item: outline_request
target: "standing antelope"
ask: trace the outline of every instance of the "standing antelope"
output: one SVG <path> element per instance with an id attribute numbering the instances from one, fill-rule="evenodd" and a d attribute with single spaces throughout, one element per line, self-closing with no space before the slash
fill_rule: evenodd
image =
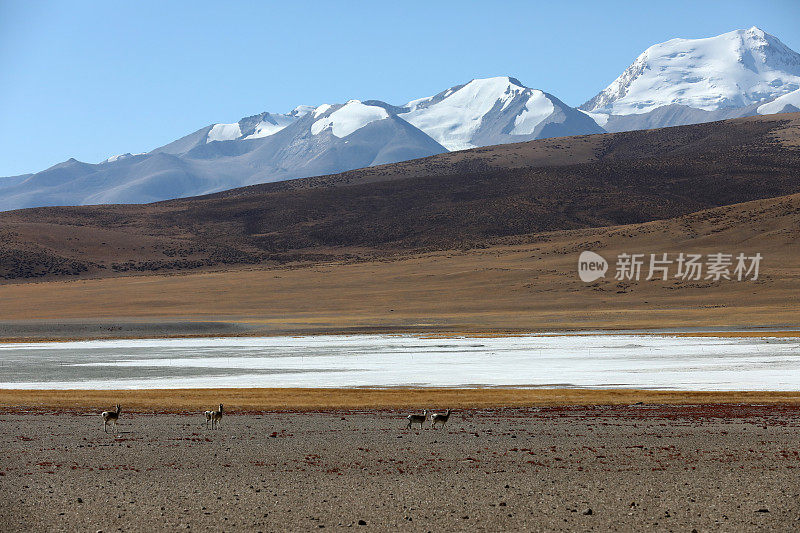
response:
<path id="1" fill-rule="evenodd" d="M 415 414 L 411 414 L 407 416 L 408 422 L 406 429 L 410 429 L 413 423 L 420 423 L 420 429 L 422 429 L 424 423 L 427 419 L 427 410 L 424 410 L 422 415 Z"/>
<path id="2" fill-rule="evenodd" d="M 116 425 L 121 411 L 121 406 L 117 403 L 115 411 L 106 411 L 102 413 L 102 417 L 104 422 L 104 432 L 107 432 L 107 424 L 111 421 L 116 429 Z"/>
<path id="3" fill-rule="evenodd" d="M 213 411 L 209 410 L 208 410 L 204 412 L 204 414 L 206 421 L 206 428 L 208 429 L 210 423 L 212 419 L 212 415 Z"/>
<path id="4" fill-rule="evenodd" d="M 210 416 L 211 418 L 211 428 L 213 429 L 217 428 L 222 418 L 223 414 L 223 404 L 219 404 L 219 409 L 216 411 L 212 411 Z"/>
<path id="5" fill-rule="evenodd" d="M 449 408 L 446 413 L 431 413 L 431 424 L 433 429 L 435 429 L 437 422 L 442 424 L 443 428 L 447 422 L 451 413 Z"/>

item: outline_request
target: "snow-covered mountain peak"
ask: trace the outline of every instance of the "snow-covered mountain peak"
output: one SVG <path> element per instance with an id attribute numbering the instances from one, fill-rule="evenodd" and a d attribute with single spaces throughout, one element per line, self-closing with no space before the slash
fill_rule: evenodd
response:
<path id="1" fill-rule="evenodd" d="M 771 100 L 800 88 L 800 55 L 790 49 L 775 37 L 754 26 L 745 30 L 736 30 L 714 37 L 699 39 L 674 39 L 649 47 L 615 80 L 606 88 L 579 108 L 592 113 L 623 115 L 647 113 L 662 106 L 679 105 L 707 111 L 743 107 Z"/>
<path id="2" fill-rule="evenodd" d="M 564 124 L 568 115 L 578 121 L 575 132 L 586 133 L 602 131 L 591 120 L 576 113 L 563 103 L 539 90 L 528 88 L 515 78 L 504 76 L 480 79 L 474 79 L 465 84 L 452 87 L 434 96 L 413 100 L 406 104 L 406 110 L 398 115 L 426 133 L 449 150 L 462 150 L 484 145 L 527 140 L 537 137 L 547 124 Z M 563 130 L 565 135 L 571 131 L 572 125 Z"/>
<path id="3" fill-rule="evenodd" d="M 314 117 L 321 117 L 312 124 L 311 129 L 312 135 L 317 135 L 329 128 L 334 136 L 341 138 L 349 135 L 372 122 L 389 118 L 389 114 L 383 107 L 374 105 L 367 105 L 358 100 L 350 100 L 346 104 L 334 109 L 331 105 L 321 111 L 319 107 L 314 113 Z"/>
<path id="4" fill-rule="evenodd" d="M 517 94 L 527 89 L 517 79 L 504 76 L 480 79 L 474 79 L 465 84 L 452 87 L 434 96 L 412 100 L 406 104 L 410 112 L 430 107 L 446 99 L 451 98 L 450 103 L 456 105 L 461 104 L 462 106 L 471 104 L 481 106 L 489 103 L 493 104 L 499 99 L 507 100 Z"/>
<path id="5" fill-rule="evenodd" d="M 498 107 L 500 111 L 508 107 L 512 100 L 528 90 L 515 79 L 508 77 L 493 77 L 482 79 L 474 79 L 463 85 L 455 86 L 433 96 L 410 101 L 406 105 L 408 111 L 399 116 L 424 131 L 449 150 L 459 150 L 472 148 L 477 145 L 472 141 L 484 118 L 489 112 Z"/>

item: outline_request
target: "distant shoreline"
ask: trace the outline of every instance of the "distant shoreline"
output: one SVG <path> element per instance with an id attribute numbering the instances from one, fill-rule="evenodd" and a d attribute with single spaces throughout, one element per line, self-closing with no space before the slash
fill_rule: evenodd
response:
<path id="1" fill-rule="evenodd" d="M 210 331 L 202 333 L 93 335 L 37 336 L 0 336 L 0 344 L 101 341 L 106 340 L 131 340 L 225 338 L 290 337 L 313 336 L 386 335 L 413 335 L 427 337 L 443 337 L 500 338 L 504 337 L 537 336 L 625 335 L 743 338 L 762 337 L 800 337 L 800 329 L 778 327 L 756 328 L 735 328 L 729 329 L 707 328 L 609 329 L 544 330 L 490 329 L 471 329 L 457 330 L 445 328 L 417 328 L 411 327 L 389 328 L 378 327 L 372 328 L 355 328 L 314 328 L 290 330 L 257 330 L 246 332 L 216 332 Z"/>

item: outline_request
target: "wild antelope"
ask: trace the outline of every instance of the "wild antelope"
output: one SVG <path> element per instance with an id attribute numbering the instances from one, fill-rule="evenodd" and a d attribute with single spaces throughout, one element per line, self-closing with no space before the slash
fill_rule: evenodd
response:
<path id="1" fill-rule="evenodd" d="M 213 429 L 217 428 L 222 418 L 223 414 L 223 404 L 219 404 L 219 409 L 215 411 L 211 411 L 211 416 L 210 414 L 211 422 L 211 428 Z"/>
<path id="2" fill-rule="evenodd" d="M 451 413 L 449 408 L 446 413 L 432 413 L 431 418 L 431 425 L 434 430 L 437 423 L 441 423 L 443 427 L 447 422 Z"/>
<path id="3" fill-rule="evenodd" d="M 420 423 L 420 429 L 422 429 L 423 425 L 427 419 L 427 410 L 424 410 L 422 415 L 415 414 L 411 414 L 407 416 L 408 422 L 406 429 L 410 429 L 413 423 Z"/>
<path id="4" fill-rule="evenodd" d="M 210 423 L 212 419 L 212 415 L 213 411 L 209 410 L 208 410 L 204 412 L 204 414 L 206 421 L 206 428 L 208 429 Z"/>
<path id="5" fill-rule="evenodd" d="M 115 411 L 106 411 L 102 413 L 102 417 L 104 422 L 104 432 L 107 432 L 107 423 L 112 422 L 115 429 L 121 410 L 121 406 L 117 403 Z"/>

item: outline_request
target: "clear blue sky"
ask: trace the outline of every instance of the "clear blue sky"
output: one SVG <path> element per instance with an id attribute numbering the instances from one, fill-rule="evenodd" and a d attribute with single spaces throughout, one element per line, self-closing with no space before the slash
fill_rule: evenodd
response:
<path id="1" fill-rule="evenodd" d="M 676 37 L 699 38 L 757 25 L 800 52 L 800 1 L 705 1 L 467 2 L 315 2 L 91 1 L 0 1 L 0 176 L 38 171 L 71 157 L 94 163 L 116 153 L 148 151 L 213 122 L 231 122 L 262 111 L 285 112 L 299 104 L 337 103 L 352 99 L 380 99 L 397 105 L 479 77 L 511 74 L 529 86 L 550 92 L 572 106 L 581 104 L 607 85 L 647 46 Z"/>

